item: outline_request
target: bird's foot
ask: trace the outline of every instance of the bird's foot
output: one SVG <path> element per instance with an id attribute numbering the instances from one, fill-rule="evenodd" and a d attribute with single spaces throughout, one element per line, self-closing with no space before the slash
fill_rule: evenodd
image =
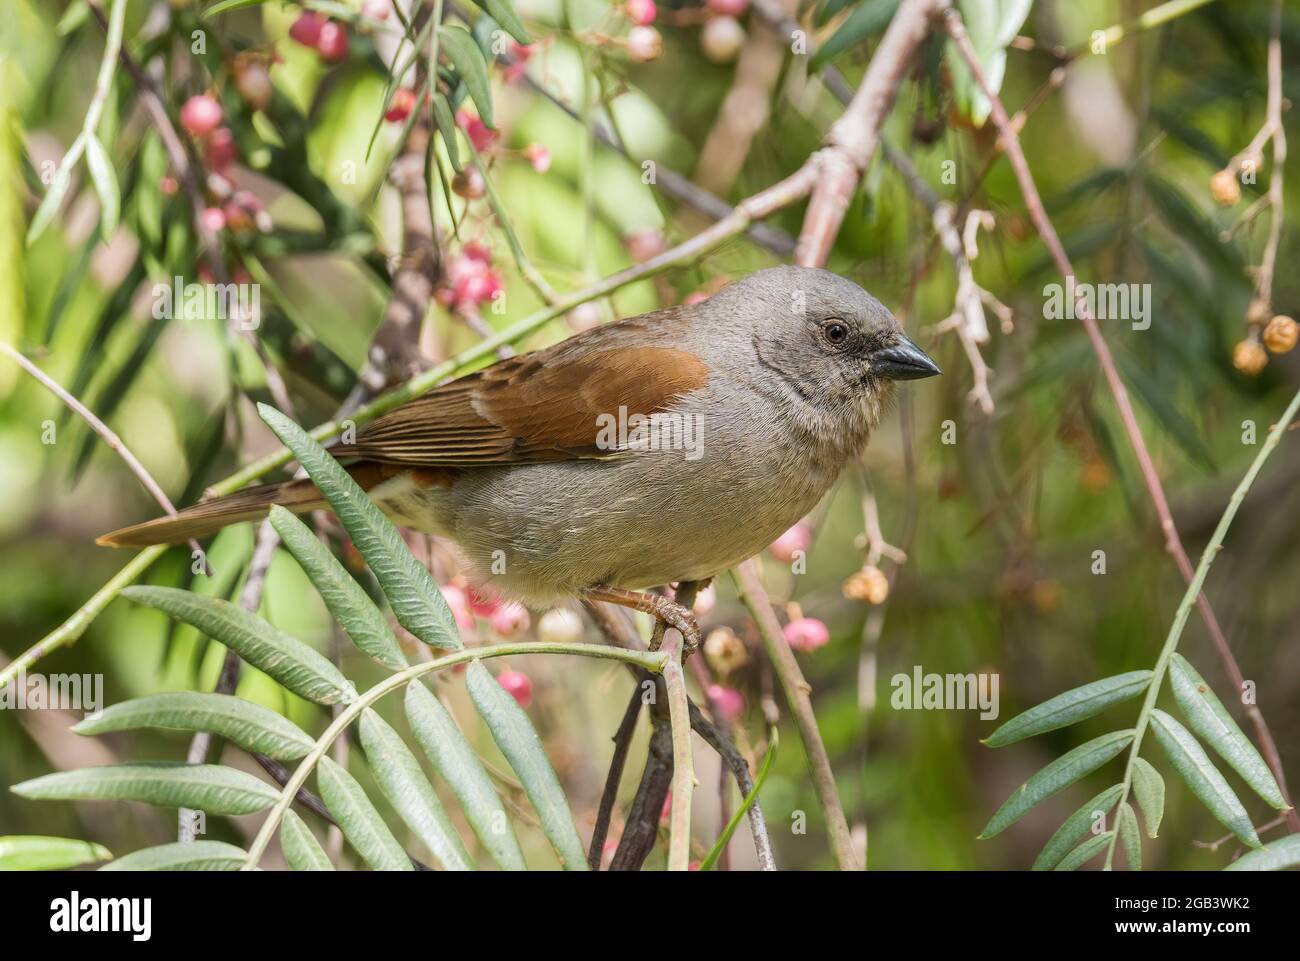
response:
<path id="1" fill-rule="evenodd" d="M 583 593 L 591 600 L 604 601 L 620 606 L 650 614 L 666 627 L 678 630 L 683 637 L 683 657 L 698 649 L 701 639 L 699 627 L 692 612 L 682 605 L 664 596 L 599 585 L 588 589 Z M 651 650 L 657 649 L 659 637 L 651 641 Z"/>

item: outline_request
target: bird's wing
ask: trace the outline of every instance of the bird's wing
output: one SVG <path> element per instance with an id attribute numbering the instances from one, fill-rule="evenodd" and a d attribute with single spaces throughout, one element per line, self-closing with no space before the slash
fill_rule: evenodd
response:
<path id="1" fill-rule="evenodd" d="M 705 385 L 710 368 L 694 354 L 670 347 L 630 343 L 593 344 L 588 338 L 576 338 L 546 350 L 503 360 L 483 370 L 441 386 L 375 420 L 359 434 L 354 444 L 332 448 L 335 457 L 414 466 L 472 467 L 576 459 L 603 459 L 618 453 L 596 442 L 605 418 L 619 418 L 620 412 L 648 416 L 668 409 L 676 399 Z"/>

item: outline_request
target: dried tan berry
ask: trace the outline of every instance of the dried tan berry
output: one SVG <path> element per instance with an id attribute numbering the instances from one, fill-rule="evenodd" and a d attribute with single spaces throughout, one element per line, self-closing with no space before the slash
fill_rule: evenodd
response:
<path id="1" fill-rule="evenodd" d="M 888 596 L 890 588 L 888 578 L 879 568 L 873 565 L 866 565 L 859 571 L 847 578 L 842 587 L 842 593 L 848 599 L 876 605 L 884 603 Z"/>
<path id="2" fill-rule="evenodd" d="M 1274 354 L 1283 354 L 1292 350 L 1296 345 L 1300 331 L 1295 320 L 1288 315 L 1274 315 L 1269 322 L 1263 334 L 1264 345 Z"/>
<path id="3" fill-rule="evenodd" d="M 1233 350 L 1233 365 L 1240 372 L 1248 376 L 1257 376 L 1268 363 L 1268 354 L 1258 342 L 1247 339 L 1238 343 Z"/>
<path id="4" fill-rule="evenodd" d="M 1223 169 L 1213 175 L 1210 182 L 1210 189 L 1213 200 L 1218 204 L 1225 207 L 1233 206 L 1240 200 L 1241 190 L 1235 174 L 1230 169 Z"/>
<path id="5" fill-rule="evenodd" d="M 727 675 L 748 663 L 749 657 L 745 645 L 729 627 L 719 627 L 710 632 L 704 641 L 704 654 L 711 668 L 720 675 Z"/>

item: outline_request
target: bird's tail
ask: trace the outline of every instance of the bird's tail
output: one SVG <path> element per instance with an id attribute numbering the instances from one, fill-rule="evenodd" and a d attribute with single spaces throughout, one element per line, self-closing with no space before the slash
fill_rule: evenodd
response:
<path id="1" fill-rule="evenodd" d="M 97 538 L 96 544 L 115 547 L 143 547 L 152 545 L 181 543 L 191 538 L 204 538 L 234 523 L 261 519 L 267 515 L 272 505 L 278 504 L 297 514 L 328 508 L 328 504 L 313 483 L 307 478 L 249 488 L 224 496 L 201 502 L 174 515 L 158 518 L 111 532 Z M 365 491 L 384 480 L 387 473 L 375 464 L 360 463 L 349 466 L 347 470 Z"/>

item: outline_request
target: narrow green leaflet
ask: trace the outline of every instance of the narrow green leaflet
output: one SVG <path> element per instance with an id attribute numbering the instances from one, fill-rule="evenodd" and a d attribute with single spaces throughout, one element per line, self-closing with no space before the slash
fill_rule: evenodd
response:
<path id="1" fill-rule="evenodd" d="M 471 34 L 462 27 L 452 25 L 439 27 L 438 33 L 440 46 L 446 50 L 459 76 L 464 82 L 471 98 L 477 107 L 480 118 L 489 128 L 494 127 L 492 102 L 486 61 L 481 50 Z"/>
<path id="2" fill-rule="evenodd" d="M 44 836 L 0 836 L 0 871 L 64 870 L 87 863 L 112 859 L 111 851 L 98 844 L 74 839 Z"/>
<path id="3" fill-rule="evenodd" d="M 566 870 L 588 870 L 586 857 L 561 785 L 545 753 L 540 739 L 527 715 L 515 700 L 496 680 L 479 660 L 469 663 L 466 674 L 467 686 L 470 696 L 498 746 L 519 778 L 539 817 L 543 831 L 551 842 Z"/>
<path id="4" fill-rule="evenodd" d="M 206 19 L 219 14 L 251 6 L 259 5 L 268 1 L 266 0 L 222 0 L 202 12 L 202 18 Z"/>
<path id="5" fill-rule="evenodd" d="M 1080 867 L 1105 850 L 1114 834 L 1113 830 L 1089 838 L 1072 851 L 1056 866 L 1054 870 L 1066 872 L 1073 871 Z"/>
<path id="6" fill-rule="evenodd" d="M 1030 12 L 1033 0 L 959 0 L 958 6 L 966 24 L 970 40 L 990 88 L 995 94 L 1000 90 L 1006 67 L 1006 48 L 1015 37 Z M 991 111 L 991 105 L 963 58 L 950 41 L 947 59 L 952 79 L 954 97 L 959 107 L 968 114 L 977 126 L 982 126 Z"/>
<path id="7" fill-rule="evenodd" d="M 451 110 L 445 95 L 438 93 L 433 96 L 433 115 L 437 128 L 443 139 L 450 162 L 454 170 L 458 173 L 462 171 L 462 166 L 457 135 L 457 130 Z"/>
<path id="8" fill-rule="evenodd" d="M 1116 828 L 1118 835 L 1118 839 L 1124 851 L 1127 865 L 1131 871 L 1140 871 L 1142 862 L 1141 849 L 1141 836 L 1136 813 L 1127 801 L 1120 806 L 1117 817 Z"/>
<path id="9" fill-rule="evenodd" d="M 48 226 L 55 216 L 72 182 L 71 171 L 60 165 L 53 180 L 33 215 L 29 225 L 26 242 L 29 246 L 35 242 Z M 84 148 L 84 133 L 69 147 L 68 155 L 77 156 Z"/>
<path id="10" fill-rule="evenodd" d="M 478 838 L 498 865 L 505 870 L 526 870 L 526 864 L 500 799 L 481 763 L 448 712 L 433 694 L 417 680 L 406 687 L 405 710 L 414 735 L 437 773 L 448 783 L 460 802 L 462 810 Z"/>
<path id="11" fill-rule="evenodd" d="M 1229 871 L 1274 871 L 1300 867 L 1300 835 L 1294 834 L 1274 841 L 1258 850 L 1248 852 L 1223 869 Z"/>
<path id="12" fill-rule="evenodd" d="M 321 704 L 347 703 L 355 699 L 355 688 L 327 658 L 303 642 L 284 633 L 256 615 L 220 598 L 207 597 L 179 589 L 154 586 L 131 586 L 122 591 L 123 596 L 163 611 L 236 651 L 242 658 L 302 697 Z"/>
<path id="13" fill-rule="evenodd" d="M 12 786 L 11 791 L 25 798 L 59 800 L 124 800 L 139 801 L 165 807 L 185 807 L 204 811 L 211 815 L 239 815 L 253 813 L 270 807 L 278 799 L 278 792 L 270 785 L 244 772 L 218 765 L 193 765 L 181 763 L 154 763 L 102 766 L 49 774 Z"/>
<path id="14" fill-rule="evenodd" d="M 1065 727 L 1096 714 L 1113 704 L 1137 696 L 1148 687 L 1153 673 L 1149 670 L 1141 670 L 1118 675 L 1089 683 L 1062 693 L 1010 719 L 995 730 L 983 743 L 990 747 L 1001 747 L 1049 731 Z"/>
<path id="15" fill-rule="evenodd" d="M 816 71 L 838 54 L 855 46 L 866 39 L 884 30 L 900 5 L 900 0 L 862 0 L 832 35 L 816 51 L 808 66 L 809 71 Z"/>
<path id="16" fill-rule="evenodd" d="M 101 206 L 100 217 L 100 232 L 103 239 L 108 240 L 116 229 L 120 218 L 121 200 L 120 190 L 110 157 L 104 147 L 96 137 L 90 135 L 86 141 L 86 154 L 87 166 Z"/>
<path id="17" fill-rule="evenodd" d="M 144 849 L 129 854 L 102 867 L 100 871 L 235 871 L 240 870 L 247 858 L 247 853 L 236 846 L 223 842 L 207 840 L 198 840 L 190 842 L 177 842 Z"/>
<path id="18" fill-rule="evenodd" d="M 515 40 L 522 44 L 530 44 L 532 40 L 526 28 L 514 9 L 511 0 L 475 0 L 476 4 L 481 8 L 512 36 Z"/>
<path id="19" fill-rule="evenodd" d="M 187 691 L 150 695 L 111 706 L 86 718 L 71 729 L 78 734 L 93 735 L 119 731 L 158 728 L 191 732 L 207 731 L 218 735 L 246 750 L 280 760 L 293 760 L 308 754 L 314 741 L 293 723 L 268 708 L 240 698 L 223 694 Z"/>
<path id="20" fill-rule="evenodd" d="M 375 871 L 414 871 L 410 860 L 359 784 L 343 767 L 327 757 L 321 757 L 317 772 L 317 780 L 322 798 L 350 844 Z"/>
<path id="21" fill-rule="evenodd" d="M 306 573 L 335 619 L 359 649 L 389 668 L 399 670 L 409 665 L 383 615 L 363 589 L 336 558 L 304 523 L 284 507 L 276 505 L 271 508 L 270 521 L 284 544 Z"/>
<path id="22" fill-rule="evenodd" d="M 397 812 L 445 870 L 473 870 L 474 865 L 449 820 L 437 795 L 416 758 L 398 734 L 374 710 L 365 710 L 360 721 L 360 737 L 371 771 L 384 794 Z"/>
<path id="23" fill-rule="evenodd" d="M 1031 867 L 1035 872 L 1054 869 L 1084 835 L 1092 831 L 1099 821 L 1104 827 L 1104 819 L 1114 807 L 1122 792 L 1122 785 L 1116 784 L 1100 793 L 1087 802 L 1066 820 L 1047 842 Z"/>
<path id="24" fill-rule="evenodd" d="M 1249 816 L 1240 801 L 1190 732 L 1171 716 L 1156 708 L 1151 715 L 1151 726 L 1174 767 L 1195 794 L 1207 807 L 1215 817 L 1244 843 L 1253 848 L 1260 848 L 1261 844 Z"/>
<path id="25" fill-rule="evenodd" d="M 432 646 L 451 649 L 462 647 L 453 617 L 431 574 L 409 551 L 397 530 L 332 456 L 295 423 L 270 406 L 258 404 L 260 416 L 295 456 L 327 500 L 377 578 L 399 623 L 419 639 Z"/>
<path id="26" fill-rule="evenodd" d="M 327 855 L 305 822 L 292 809 L 286 809 L 280 827 L 280 837 L 281 849 L 286 861 L 294 871 L 333 871 L 334 868 Z"/>
<path id="27" fill-rule="evenodd" d="M 1169 666 L 1172 690 L 1176 701 L 1193 732 L 1207 742 L 1247 783 L 1262 798 L 1276 810 L 1286 810 L 1288 806 L 1274 777 L 1263 758 L 1244 734 L 1216 695 L 1187 659 L 1175 652 Z"/>
<path id="28" fill-rule="evenodd" d="M 995 836 L 1026 813 L 1030 808 L 1095 770 L 1119 754 L 1133 739 L 1134 731 L 1130 729 L 1102 735 L 1072 750 L 1049 764 L 1031 777 L 1002 805 L 979 835 L 981 840 Z"/>
<path id="29" fill-rule="evenodd" d="M 1132 774 L 1132 788 L 1147 827 L 1148 836 L 1153 839 L 1157 837 L 1164 810 L 1165 786 L 1163 776 L 1148 762 L 1140 756 L 1134 759 L 1134 766 Z"/>

